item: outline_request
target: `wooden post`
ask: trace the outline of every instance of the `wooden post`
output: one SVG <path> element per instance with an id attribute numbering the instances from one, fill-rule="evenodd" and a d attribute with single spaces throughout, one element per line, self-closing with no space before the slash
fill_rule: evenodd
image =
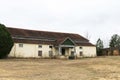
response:
<path id="1" fill-rule="evenodd" d="M 59 45 L 59 57 L 61 54 L 61 47 Z"/>
<path id="2" fill-rule="evenodd" d="M 74 45 L 74 55 L 76 60 L 77 55 L 76 54 L 76 49 Z"/>

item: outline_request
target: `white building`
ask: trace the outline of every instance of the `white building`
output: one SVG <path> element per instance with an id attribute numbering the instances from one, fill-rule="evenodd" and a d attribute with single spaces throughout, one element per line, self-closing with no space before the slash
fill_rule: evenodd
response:
<path id="1" fill-rule="evenodd" d="M 95 57 L 96 55 L 96 47 L 92 44 L 88 40 L 81 36 L 77 34 L 66 33 L 54 32 L 42 31 L 30 30 L 14 28 L 8 28 L 8 30 L 11 34 L 12 37 L 14 41 L 14 45 L 9 55 L 11 57 L 27 57 L 44 58 L 49 58 L 53 57 L 62 58 L 68 58 L 69 56 L 73 56 L 73 55 L 77 57 L 77 58 L 82 57 Z"/>

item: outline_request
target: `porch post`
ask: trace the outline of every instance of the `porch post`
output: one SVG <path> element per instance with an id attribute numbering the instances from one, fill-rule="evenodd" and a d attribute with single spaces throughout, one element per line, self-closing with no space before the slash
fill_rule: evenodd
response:
<path id="1" fill-rule="evenodd" d="M 58 53 L 60 57 L 61 54 L 61 46 L 59 46 L 59 52 Z"/>
<path id="2" fill-rule="evenodd" d="M 76 49 L 74 45 L 74 55 L 76 60 L 77 55 L 76 54 Z"/>

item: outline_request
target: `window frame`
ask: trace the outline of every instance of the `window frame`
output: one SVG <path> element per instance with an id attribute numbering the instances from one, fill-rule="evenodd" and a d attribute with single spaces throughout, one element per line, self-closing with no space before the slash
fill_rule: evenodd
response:
<path id="1" fill-rule="evenodd" d="M 81 50 L 79 53 L 80 56 L 83 56 L 83 52 Z"/>
<path id="2" fill-rule="evenodd" d="M 81 47 L 80 45 L 79 49 L 83 49 L 82 45 Z"/>
<path id="3" fill-rule="evenodd" d="M 48 47 L 52 49 L 54 47 L 52 45 L 48 45 L 50 46 Z"/>
<path id="4" fill-rule="evenodd" d="M 74 56 L 75 54 L 75 52 L 73 51 L 71 51 L 71 56 Z"/>
<path id="5" fill-rule="evenodd" d="M 39 43 L 38 48 L 42 48 L 42 45 L 40 44 Z"/>
<path id="6" fill-rule="evenodd" d="M 23 47 L 23 43 L 19 43 L 19 47 L 22 48 Z"/>
<path id="7" fill-rule="evenodd" d="M 49 57 L 52 57 L 53 55 L 53 51 L 49 51 Z"/>
<path id="8" fill-rule="evenodd" d="M 42 56 L 42 50 L 41 50 L 39 51 L 38 52 L 38 56 Z"/>

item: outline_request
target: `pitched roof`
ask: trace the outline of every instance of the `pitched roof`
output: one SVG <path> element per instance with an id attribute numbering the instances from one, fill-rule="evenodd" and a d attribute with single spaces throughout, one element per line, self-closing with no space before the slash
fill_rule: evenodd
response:
<path id="1" fill-rule="evenodd" d="M 54 32 L 44 31 L 32 30 L 22 29 L 16 28 L 12 28 L 8 27 L 8 30 L 11 34 L 14 40 L 14 42 L 25 43 L 41 44 L 49 44 L 58 45 L 68 37 L 73 41 L 74 41 L 76 45 L 87 46 L 94 46 L 93 44 L 89 43 L 89 39 L 88 41 L 87 39 L 83 37 L 78 34 L 68 33 Z"/>

